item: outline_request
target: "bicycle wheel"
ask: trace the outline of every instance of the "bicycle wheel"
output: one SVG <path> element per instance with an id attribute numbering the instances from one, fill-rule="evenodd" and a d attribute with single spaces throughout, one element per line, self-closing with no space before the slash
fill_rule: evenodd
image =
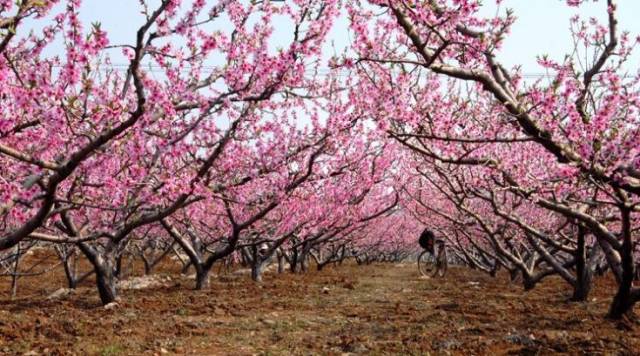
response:
<path id="1" fill-rule="evenodd" d="M 433 256 L 429 252 L 425 250 L 418 257 L 418 267 L 419 271 L 422 276 L 432 276 L 435 270 L 435 262 Z"/>

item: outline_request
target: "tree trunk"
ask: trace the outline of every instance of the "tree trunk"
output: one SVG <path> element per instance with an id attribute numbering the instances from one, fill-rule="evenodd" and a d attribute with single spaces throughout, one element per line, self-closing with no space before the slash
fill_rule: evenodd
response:
<path id="1" fill-rule="evenodd" d="M 254 282 L 261 283 L 262 281 L 262 274 L 264 267 L 266 263 L 266 260 L 258 259 L 258 260 L 253 263 L 252 262 L 251 271 L 251 277 Z"/>
<path id="2" fill-rule="evenodd" d="M 493 266 L 492 267 L 490 272 L 490 276 L 492 277 L 496 277 L 501 266 L 501 263 L 496 259 Z"/>
<path id="3" fill-rule="evenodd" d="M 636 301 L 632 293 L 632 287 L 634 270 L 633 251 L 633 247 L 631 237 L 630 210 L 624 206 L 621 210 L 622 220 L 622 227 L 623 243 L 620 251 L 621 255 L 622 278 L 618 287 L 618 291 L 613 300 L 608 313 L 608 317 L 612 319 L 620 319 L 631 311 Z"/>
<path id="4" fill-rule="evenodd" d="M 115 268 L 114 275 L 120 279 L 124 279 L 125 272 L 123 266 L 123 254 L 118 254 L 115 258 Z"/>
<path id="5" fill-rule="evenodd" d="M 242 267 L 246 267 L 250 266 L 251 262 L 251 257 L 249 253 L 246 248 L 241 248 L 240 251 L 241 259 L 241 263 Z"/>
<path id="6" fill-rule="evenodd" d="M 571 300 L 574 301 L 586 301 L 588 297 L 591 287 L 592 274 L 586 260 L 586 254 L 585 231 L 583 227 L 579 225 L 578 228 L 578 233 L 576 253 L 575 257 L 576 261 L 576 282 L 574 286 L 573 294 Z"/>
<path id="7" fill-rule="evenodd" d="M 195 289 L 197 290 L 201 290 L 209 288 L 210 285 L 209 276 L 210 269 L 205 266 L 201 265 L 194 265 L 196 269 L 196 282 Z"/>
<path id="8" fill-rule="evenodd" d="M 308 271 L 309 261 L 309 257 L 310 247 L 307 247 L 307 243 L 305 243 L 304 245 L 303 243 L 302 251 L 299 257 L 300 269 L 300 271 L 304 273 Z"/>
<path id="9" fill-rule="evenodd" d="M 144 274 L 146 275 L 150 275 L 152 271 L 152 267 L 147 258 L 142 258 L 143 263 L 144 267 Z"/>
<path id="10" fill-rule="evenodd" d="M 72 289 L 76 288 L 79 282 L 77 275 L 77 256 L 75 252 L 75 248 L 71 248 L 66 245 L 60 245 L 54 247 L 56 253 L 62 262 L 63 268 L 67 282 L 68 288 Z"/>
<path id="11" fill-rule="evenodd" d="M 537 282 L 537 281 L 528 274 L 523 272 L 522 275 L 523 286 L 525 291 L 527 291 L 532 290 L 535 286 Z"/>
<path id="12" fill-rule="evenodd" d="M 100 266 L 96 266 L 95 270 L 96 274 L 96 282 L 100 298 L 103 305 L 107 305 L 108 304 L 116 301 L 117 296 L 116 283 L 116 279 L 114 273 L 114 268 L 108 262 Z"/>
<path id="13" fill-rule="evenodd" d="M 617 293 L 614 298 L 611 305 L 607 316 L 608 318 L 616 320 L 620 319 L 631 311 L 633 306 L 635 303 L 631 296 L 630 285 L 624 283 L 620 285 Z"/>
<path id="14" fill-rule="evenodd" d="M 347 247 L 343 246 L 341 251 L 339 259 L 337 265 L 342 266 L 343 263 L 346 257 L 346 248 Z"/>
<path id="15" fill-rule="evenodd" d="M 15 260 L 13 268 L 13 271 L 11 285 L 11 299 L 13 299 L 17 296 L 18 280 L 19 276 L 18 275 L 19 265 L 21 253 L 21 245 L 19 242 L 16 246 L 16 251 Z"/>
<path id="16" fill-rule="evenodd" d="M 75 256 L 65 256 L 63 262 L 63 266 L 68 285 L 69 288 L 74 289 L 77 287 L 77 272 L 75 266 Z M 71 258 L 74 258 L 72 263 Z"/>
<path id="17" fill-rule="evenodd" d="M 282 274 L 283 273 L 285 268 L 284 265 L 285 261 L 285 257 L 283 252 L 279 250 L 277 253 L 278 265 L 278 274 Z"/>
<path id="18" fill-rule="evenodd" d="M 591 274 L 588 270 L 583 278 L 578 278 L 576 286 L 574 286 L 573 294 L 571 298 L 572 301 L 581 302 L 587 301 L 591 288 Z"/>
<path id="19" fill-rule="evenodd" d="M 77 244 L 77 245 L 93 266 L 96 277 L 96 283 L 102 304 L 105 305 L 116 301 L 117 295 L 115 269 L 115 248 L 110 241 L 104 251 L 105 252 L 100 252 L 95 248 L 83 242 Z"/>
<path id="20" fill-rule="evenodd" d="M 298 249 L 294 247 L 292 252 L 290 266 L 291 273 L 299 273 L 299 256 Z"/>

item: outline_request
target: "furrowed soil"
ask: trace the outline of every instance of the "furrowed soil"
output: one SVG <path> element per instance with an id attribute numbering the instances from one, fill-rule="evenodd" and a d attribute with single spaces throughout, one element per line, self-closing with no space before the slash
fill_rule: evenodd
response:
<path id="1" fill-rule="evenodd" d="M 212 278 L 210 288 L 203 291 L 190 290 L 194 281 L 177 276 L 178 267 L 163 266 L 158 274 L 172 277 L 167 285 L 149 289 L 121 291 L 121 300 L 114 309 L 103 309 L 89 280 L 74 293 L 58 299 L 47 299 L 48 295 L 64 285 L 63 275 L 59 272 L 20 279 L 18 298 L 9 299 L 9 282 L 5 277 L 0 283 L 0 354 L 92 355 L 181 354 L 211 355 L 346 354 L 566 354 L 637 354 L 640 350 L 640 326 L 631 322 L 622 323 L 605 320 L 604 316 L 615 285 L 609 278 L 598 278 L 588 303 L 568 303 L 568 287 L 558 278 L 550 278 L 531 291 L 525 293 L 519 284 L 511 284 L 505 276 L 492 277 L 462 268 L 452 268 L 444 279 L 421 279 L 414 264 L 380 264 L 368 266 L 347 265 L 298 275 L 269 273 L 262 284 L 254 284 L 247 275 L 238 273 L 225 274 Z"/>

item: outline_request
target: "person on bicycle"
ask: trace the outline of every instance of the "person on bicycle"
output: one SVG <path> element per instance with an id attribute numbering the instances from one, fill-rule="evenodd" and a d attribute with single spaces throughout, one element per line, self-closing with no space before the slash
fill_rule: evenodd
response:
<path id="1" fill-rule="evenodd" d="M 444 239 L 436 239 L 435 234 L 427 228 L 421 234 L 418 242 L 424 250 L 433 256 L 433 262 L 428 264 L 425 271 L 420 271 L 425 275 L 431 274 L 434 276 L 438 275 L 443 277 L 447 269 L 447 259 Z M 420 267 L 420 260 L 424 254 L 424 252 L 419 257 L 419 269 Z"/>
<path id="2" fill-rule="evenodd" d="M 435 235 L 432 231 L 427 228 L 425 228 L 420 236 L 419 241 L 420 246 L 424 249 L 428 251 L 432 254 L 434 254 L 434 245 Z"/>

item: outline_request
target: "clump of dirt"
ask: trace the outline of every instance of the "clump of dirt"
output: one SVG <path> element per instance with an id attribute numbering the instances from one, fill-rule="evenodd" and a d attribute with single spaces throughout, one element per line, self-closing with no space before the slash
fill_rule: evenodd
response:
<path id="1" fill-rule="evenodd" d="M 558 278 L 550 278 L 531 291 L 525 293 L 519 285 L 510 284 L 505 275 L 494 278 L 466 269 L 452 268 L 445 279 L 420 279 L 414 264 L 360 266 L 348 265 L 300 275 L 288 274 L 266 274 L 262 284 L 254 284 L 248 276 L 212 278 L 210 289 L 203 291 L 190 290 L 192 281 L 178 278 L 178 266 L 165 266 L 161 273 L 172 277 L 148 277 L 129 281 L 153 282 L 150 288 L 122 290 L 118 307 L 108 310 L 102 308 L 90 280 L 63 298 L 46 298 L 65 284 L 62 275 L 44 276 L 21 280 L 21 297 L 12 301 L 8 297 L 8 280 L 0 280 L 0 354 L 100 355 L 137 354 L 310 354 L 422 354 L 426 353 L 479 354 L 617 353 L 631 354 L 640 350 L 640 334 L 637 327 L 619 328 L 617 323 L 605 320 L 604 315 L 616 284 L 608 278 L 598 279 L 589 303 L 569 303 L 567 286 Z"/>

